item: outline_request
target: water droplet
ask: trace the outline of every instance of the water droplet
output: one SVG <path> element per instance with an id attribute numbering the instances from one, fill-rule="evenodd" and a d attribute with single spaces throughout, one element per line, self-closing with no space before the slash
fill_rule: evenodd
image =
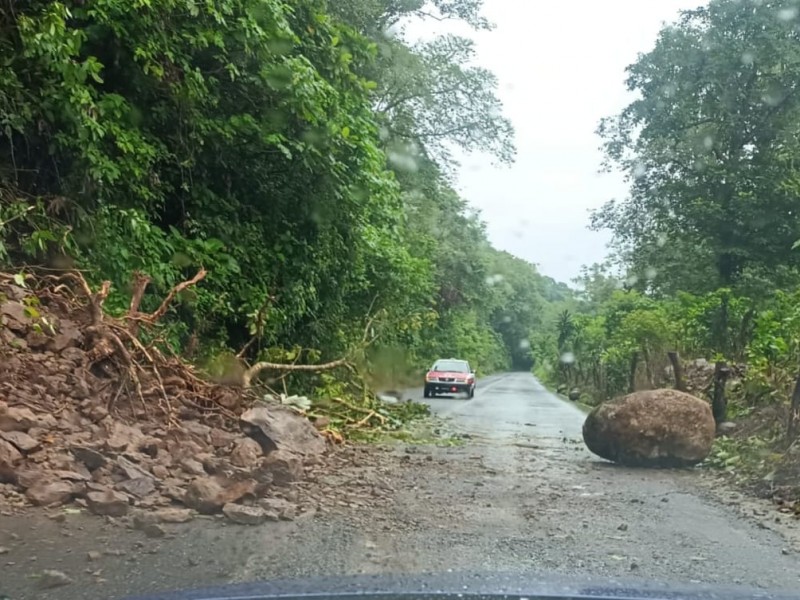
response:
<path id="1" fill-rule="evenodd" d="M 519 344 L 519 348 L 523 350 L 530 349 L 531 345 L 530 341 L 526 339 L 522 339 Z"/>
<path id="2" fill-rule="evenodd" d="M 798 15 L 799 11 L 797 7 L 789 7 L 778 10 L 778 19 L 785 21 L 789 21 L 795 19 Z"/>
<path id="3" fill-rule="evenodd" d="M 656 243 L 658 247 L 662 247 L 665 246 L 668 240 L 668 237 L 666 233 L 660 233 L 657 237 Z"/>
<path id="4" fill-rule="evenodd" d="M 650 267 L 645 270 L 645 277 L 648 281 L 652 281 L 656 277 L 657 273 L 656 269 L 652 267 Z"/>
<path id="5" fill-rule="evenodd" d="M 571 364 L 575 362 L 575 357 L 573 353 L 571 352 L 566 352 L 562 354 L 561 359 L 560 359 L 562 363 L 567 364 Z"/>
<path id="6" fill-rule="evenodd" d="M 741 57 L 741 61 L 743 65 L 748 66 L 752 65 L 755 61 L 755 54 L 751 51 L 745 51 Z"/>
<path id="7" fill-rule="evenodd" d="M 638 278 L 635 274 L 631 274 L 626 278 L 626 282 L 629 286 L 633 286 L 634 285 L 638 282 Z"/>
<path id="8" fill-rule="evenodd" d="M 709 150 L 713 148 L 714 142 L 713 138 L 710 136 L 706 136 L 703 141 L 703 144 L 706 149 Z"/>
<path id="9" fill-rule="evenodd" d="M 646 169 L 643 163 L 639 162 L 634 165 L 633 175 L 636 179 L 643 177 L 646 173 Z"/>

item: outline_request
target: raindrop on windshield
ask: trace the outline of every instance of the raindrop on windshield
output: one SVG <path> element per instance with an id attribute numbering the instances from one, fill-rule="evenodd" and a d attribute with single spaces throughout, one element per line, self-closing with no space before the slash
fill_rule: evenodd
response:
<path id="1" fill-rule="evenodd" d="M 645 270 L 645 277 L 648 281 L 652 281 L 656 277 L 657 273 L 656 269 L 652 267 L 650 267 Z"/>
<path id="2" fill-rule="evenodd" d="M 566 352 L 561 355 L 561 362 L 565 364 L 571 364 L 575 362 L 575 357 L 573 353 L 571 352 Z"/>
<path id="3" fill-rule="evenodd" d="M 637 163 L 636 163 L 634 167 L 633 172 L 634 177 L 638 179 L 644 176 L 646 172 L 646 169 L 643 163 L 639 162 Z"/>
<path id="4" fill-rule="evenodd" d="M 528 349 L 532 346 L 529 340 L 525 339 L 522 339 L 519 344 L 519 348 L 523 350 Z"/>
<path id="5" fill-rule="evenodd" d="M 743 65 L 748 66 L 752 65 L 755 61 L 755 54 L 750 51 L 745 51 L 742 55 L 741 60 Z"/>
<path id="6" fill-rule="evenodd" d="M 790 21 L 796 18 L 798 15 L 799 8 L 795 7 L 789 7 L 778 10 L 778 19 L 785 21 Z"/>

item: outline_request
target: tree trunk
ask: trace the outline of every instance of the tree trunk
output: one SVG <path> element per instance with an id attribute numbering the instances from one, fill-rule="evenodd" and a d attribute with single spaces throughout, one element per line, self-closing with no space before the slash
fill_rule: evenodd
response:
<path id="1" fill-rule="evenodd" d="M 637 351 L 633 351 L 631 358 L 629 378 L 628 393 L 634 393 L 636 386 L 635 382 L 636 378 L 636 373 L 638 365 L 639 359 L 639 355 Z"/>
<path id="2" fill-rule="evenodd" d="M 679 355 L 677 351 L 668 351 L 668 357 L 672 365 L 675 382 L 675 389 L 683 392 L 687 391 L 686 385 L 683 376 L 682 366 Z"/>
<path id="3" fill-rule="evenodd" d="M 800 375 L 798 375 L 796 380 L 791 403 L 788 424 L 788 430 L 787 432 L 790 444 L 795 439 L 797 432 L 798 420 L 800 420 Z"/>
<path id="4" fill-rule="evenodd" d="M 712 403 L 712 410 L 715 422 L 718 425 L 726 420 L 727 414 L 727 400 L 725 396 L 725 388 L 726 382 L 730 373 L 730 370 L 725 362 L 717 362 L 715 366 L 714 381 L 714 387 Z"/>

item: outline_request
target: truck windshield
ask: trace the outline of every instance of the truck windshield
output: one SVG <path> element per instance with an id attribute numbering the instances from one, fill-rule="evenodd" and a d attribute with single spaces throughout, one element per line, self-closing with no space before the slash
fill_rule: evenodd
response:
<path id="1" fill-rule="evenodd" d="M 435 364 L 432 370 L 434 371 L 447 372 L 458 372 L 465 373 L 469 372 L 468 364 L 462 361 L 440 361 Z"/>

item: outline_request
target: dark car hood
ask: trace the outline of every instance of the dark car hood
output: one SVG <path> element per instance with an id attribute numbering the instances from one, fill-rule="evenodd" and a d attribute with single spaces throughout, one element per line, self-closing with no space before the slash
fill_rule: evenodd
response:
<path id="1" fill-rule="evenodd" d="M 638 581 L 602 580 L 581 578 L 551 577 L 493 574 L 488 575 L 451 573 L 443 575 L 412 576 L 408 575 L 361 576 L 261 582 L 226 586 L 211 589 L 132 596 L 125 600 L 239 600 L 336 598 L 343 600 L 351 598 L 385 600 L 393 599 L 414 600 L 428 599 L 445 600 L 493 599 L 560 600 L 598 599 L 731 600 L 760 599 L 799 600 L 800 594 L 787 592 L 770 592 L 748 588 L 706 585 L 667 585 Z"/>

